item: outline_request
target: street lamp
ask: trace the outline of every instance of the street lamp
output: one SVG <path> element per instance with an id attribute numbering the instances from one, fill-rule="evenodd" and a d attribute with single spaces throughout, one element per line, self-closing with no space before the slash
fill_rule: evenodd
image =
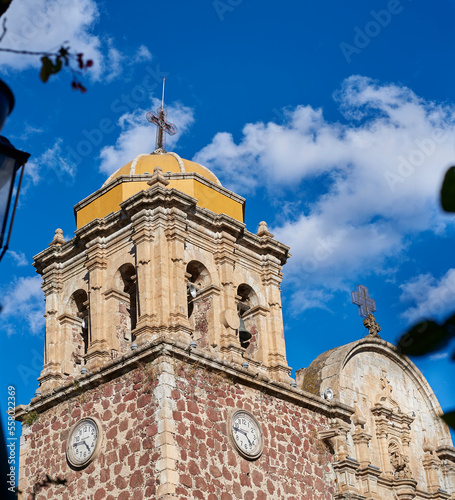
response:
<path id="1" fill-rule="evenodd" d="M 24 166 L 31 154 L 16 149 L 6 137 L 0 136 L 0 250 L 1 248 L 0 262 L 8 248 L 18 200 L 21 185 L 24 171 Z M 14 189 L 17 172 L 22 167 L 16 191 Z M 14 197 L 14 204 L 8 230 L 7 230 L 10 208 Z M 7 232 L 6 242 L 4 245 L 4 239 Z"/>
<path id="2" fill-rule="evenodd" d="M 8 248 L 13 223 L 24 170 L 24 166 L 31 154 L 15 149 L 6 137 L 0 136 L 0 251 L 0 262 Z M 2 129 L 6 119 L 14 108 L 15 99 L 11 89 L 0 79 L 0 130 Z M 14 190 L 17 171 L 22 167 L 18 185 L 16 190 Z M 9 229 L 7 230 L 10 207 L 14 196 L 14 205 L 11 217 L 9 221 Z M 6 242 L 4 246 L 4 239 L 7 232 Z"/>

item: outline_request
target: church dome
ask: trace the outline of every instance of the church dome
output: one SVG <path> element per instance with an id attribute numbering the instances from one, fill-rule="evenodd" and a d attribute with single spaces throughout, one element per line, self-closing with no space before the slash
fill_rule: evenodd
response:
<path id="1" fill-rule="evenodd" d="M 198 163 L 189 160 L 183 159 L 174 152 L 155 152 L 151 154 L 139 154 L 132 160 L 112 174 L 105 182 L 102 186 L 105 186 L 115 179 L 121 176 L 129 176 L 153 174 L 155 168 L 160 167 L 164 173 L 168 172 L 173 173 L 196 173 L 215 183 L 221 187 L 221 184 L 217 177 L 208 169 Z"/>
<path id="2" fill-rule="evenodd" d="M 140 154 L 112 174 L 97 191 L 80 202 L 74 207 L 76 219 L 76 224 L 78 229 L 96 219 L 101 219 L 112 213 L 121 209 L 121 204 L 133 195 L 150 188 L 149 182 L 153 176 L 155 169 L 159 167 L 167 182 L 165 186 L 169 189 L 175 189 L 195 198 L 198 206 L 218 214 L 225 214 L 241 222 L 244 220 L 244 199 L 231 191 L 223 187 L 217 177 L 210 170 L 196 162 L 184 159 L 174 152 L 167 152 L 159 149 L 150 154 Z"/>

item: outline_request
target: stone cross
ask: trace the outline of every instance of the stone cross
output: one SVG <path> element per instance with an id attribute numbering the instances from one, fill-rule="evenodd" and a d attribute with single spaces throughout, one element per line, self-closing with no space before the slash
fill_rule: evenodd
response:
<path id="1" fill-rule="evenodd" d="M 364 318 L 365 318 L 370 314 L 376 311 L 376 305 L 374 300 L 369 297 L 368 288 L 362 285 L 358 285 L 356 288 L 356 291 L 351 292 L 352 302 L 353 303 L 359 306 L 359 315 Z"/>
<path id="2" fill-rule="evenodd" d="M 166 121 L 167 112 L 164 108 L 164 90 L 165 78 L 163 78 L 162 105 L 158 108 L 156 113 L 149 111 L 146 115 L 148 121 L 153 124 L 157 125 L 157 129 L 155 150 L 160 150 L 164 151 L 165 143 L 165 133 L 166 133 L 172 136 L 178 131 L 175 125 Z"/>

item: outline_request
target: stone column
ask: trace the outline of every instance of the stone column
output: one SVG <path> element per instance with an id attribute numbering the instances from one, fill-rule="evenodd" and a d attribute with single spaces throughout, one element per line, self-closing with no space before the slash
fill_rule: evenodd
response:
<path id="1" fill-rule="evenodd" d="M 455 494 L 455 462 L 445 459 L 441 461 L 441 469 L 443 476 L 445 484 L 445 489 L 451 494 Z"/>
<path id="2" fill-rule="evenodd" d="M 169 301 L 170 291 L 170 272 L 171 260 L 169 254 L 169 250 L 165 232 L 167 225 L 167 215 L 165 210 L 161 207 L 154 210 L 154 230 L 155 238 L 153 247 L 152 262 L 153 290 L 152 298 L 153 300 L 153 309 L 157 319 L 157 333 L 161 334 L 168 331 L 170 315 L 170 305 Z"/>
<path id="3" fill-rule="evenodd" d="M 390 461 L 390 457 L 388 451 L 387 429 L 385 427 L 384 423 L 377 421 L 377 437 L 380 454 L 381 458 L 382 466 L 382 471 L 385 476 L 392 479 L 393 473 Z"/>
<path id="4" fill-rule="evenodd" d="M 236 333 L 234 321 L 238 316 L 236 307 L 236 297 L 237 287 L 234 281 L 234 268 L 236 261 L 234 253 L 235 247 L 235 238 L 226 232 L 222 232 L 217 235 L 218 248 L 214 253 L 215 264 L 218 266 L 221 289 L 219 300 L 221 312 L 221 324 L 220 349 L 227 360 L 234 362 L 241 363 L 243 351 L 241 347 Z"/>
<path id="5" fill-rule="evenodd" d="M 138 319 L 135 332 L 138 344 L 149 342 L 156 336 L 155 329 L 157 321 L 157 314 L 153 304 L 154 282 L 155 277 L 153 271 L 152 258 L 153 246 L 155 238 L 152 227 L 152 210 L 143 210 L 132 218 L 133 233 L 132 238 L 136 248 L 137 278 L 137 295 L 138 309 L 137 313 Z"/>
<path id="6" fill-rule="evenodd" d="M 179 458 L 178 450 L 174 437 L 176 433 L 176 425 L 173 416 L 173 412 L 175 409 L 175 401 L 172 397 L 172 391 L 176 389 L 176 383 L 173 363 L 164 355 L 156 365 L 158 372 L 158 382 L 154 390 L 154 396 L 158 404 L 155 416 L 158 428 L 158 431 L 155 438 L 155 449 L 159 452 L 159 457 L 156 463 L 156 471 L 160 479 L 160 483 L 157 490 L 157 498 L 169 499 L 174 498 L 176 487 L 179 481 L 179 474 L 177 470 L 177 462 Z"/>
<path id="7" fill-rule="evenodd" d="M 427 488 L 430 493 L 436 493 L 441 487 L 439 480 L 439 475 L 440 461 L 438 457 L 434 454 L 434 451 L 427 448 L 425 451 L 424 459 L 422 460 L 422 464 L 425 470 L 427 482 Z"/>
<path id="8" fill-rule="evenodd" d="M 370 457 L 369 450 L 368 446 L 372 436 L 358 429 L 352 436 L 356 451 L 356 456 L 360 464 L 360 468 L 364 468 L 368 466 L 371 462 Z"/>
<path id="9" fill-rule="evenodd" d="M 100 366 L 110 359 L 105 318 L 105 302 L 103 294 L 107 277 L 106 275 L 107 263 L 105 252 L 105 247 L 104 238 L 97 237 L 87 245 L 87 255 L 88 259 L 86 265 L 89 272 L 89 346 L 87 354 L 85 356 L 87 366 L 89 370 Z"/>
<path id="10" fill-rule="evenodd" d="M 38 380 L 43 393 L 59 385 L 59 384 L 64 377 L 62 371 L 63 352 L 59 348 L 60 327 L 57 318 L 60 308 L 60 297 L 62 286 L 60 273 L 57 272 L 54 266 L 50 271 L 44 275 L 43 290 L 45 294 L 46 307 L 45 318 L 45 336 L 44 365 L 40 376 Z"/>
<path id="11" fill-rule="evenodd" d="M 176 208 L 172 208 L 172 217 L 165 232 L 168 248 L 168 252 L 170 260 L 169 279 L 168 285 L 169 301 L 170 328 L 182 341 L 189 342 L 191 331 L 187 312 L 186 263 L 184 259 L 186 234 L 186 213 Z"/>
<path id="12" fill-rule="evenodd" d="M 448 445 L 441 445 L 436 449 L 436 453 L 440 461 L 441 470 L 443 478 L 444 484 L 443 488 L 450 494 L 455 498 L 455 447 Z"/>
<path id="13" fill-rule="evenodd" d="M 280 380 L 284 382 L 289 382 L 289 377 L 290 369 L 287 363 L 286 357 L 282 311 L 280 285 L 282 279 L 281 268 L 277 259 L 271 256 L 267 256 L 267 260 L 262 275 L 262 283 L 264 287 L 268 304 L 270 309 L 267 322 L 268 326 L 267 330 L 269 351 L 268 356 L 268 363 L 273 374 Z"/>

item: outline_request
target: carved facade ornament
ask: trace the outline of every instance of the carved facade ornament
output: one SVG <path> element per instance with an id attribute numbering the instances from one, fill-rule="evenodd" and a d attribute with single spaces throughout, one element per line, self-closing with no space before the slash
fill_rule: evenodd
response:
<path id="1" fill-rule="evenodd" d="M 403 454 L 400 449 L 398 444 L 393 440 L 389 445 L 389 451 L 390 461 L 392 468 L 393 474 L 395 479 L 410 479 L 412 475 L 409 466 L 409 457 Z"/>
<path id="2" fill-rule="evenodd" d="M 63 235 L 63 230 L 59 228 L 58 227 L 55 231 L 55 234 L 53 239 L 49 245 L 50 246 L 55 245 L 59 246 L 64 244 L 65 243 L 65 239 Z"/>
<path id="3" fill-rule="evenodd" d="M 156 185 L 160 185 L 164 187 L 168 185 L 169 181 L 167 180 L 163 174 L 162 168 L 158 166 L 154 168 L 153 176 L 147 183 L 150 187 L 154 187 Z"/>
<path id="4" fill-rule="evenodd" d="M 258 229 L 257 234 L 259 237 L 271 237 L 275 236 L 268 230 L 267 224 L 265 221 L 261 221 L 260 223 L 259 221 L 259 225 Z"/>
<path id="5" fill-rule="evenodd" d="M 370 312 L 365 319 L 363 321 L 363 325 L 367 328 L 369 332 L 368 335 L 374 337 L 380 337 L 378 333 L 382 329 L 376 321 L 374 315 Z"/>
<path id="6" fill-rule="evenodd" d="M 386 370 L 382 369 L 381 372 L 380 382 L 381 384 L 381 389 L 386 392 L 385 393 L 386 398 L 391 398 L 393 390 L 392 386 L 390 385 L 390 381 L 387 377 L 387 373 Z M 383 399 L 383 397 L 380 398 Z"/>

